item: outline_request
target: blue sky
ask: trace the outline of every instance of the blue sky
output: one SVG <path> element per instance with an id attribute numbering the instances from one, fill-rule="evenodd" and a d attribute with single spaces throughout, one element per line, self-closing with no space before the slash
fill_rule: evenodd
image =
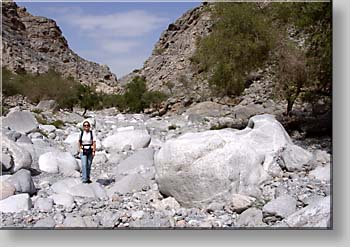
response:
<path id="1" fill-rule="evenodd" d="M 169 24 L 173 22 L 188 10 L 200 5 L 200 2 L 92 2 L 18 2 L 17 5 L 26 7 L 29 12 L 34 15 L 47 17 L 55 20 L 62 31 L 71 49 L 85 59 L 102 64 L 107 64 L 110 68 L 119 78 L 135 69 L 143 67 L 143 63 L 151 54 L 154 45 L 158 40 L 162 31 L 166 29 Z"/>

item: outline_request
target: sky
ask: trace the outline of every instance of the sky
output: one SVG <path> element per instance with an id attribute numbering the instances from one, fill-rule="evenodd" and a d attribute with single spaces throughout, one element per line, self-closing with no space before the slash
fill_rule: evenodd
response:
<path id="1" fill-rule="evenodd" d="M 188 10 L 200 5 L 200 2 L 17 2 L 18 5 L 26 7 L 27 11 L 32 14 L 38 16 L 43 16 L 55 20 L 68 42 L 69 47 L 80 56 L 88 60 L 108 65 L 113 73 L 114 73 L 120 78 L 136 69 L 142 68 L 144 61 L 150 56 L 154 46 L 163 31 L 173 22 Z"/>

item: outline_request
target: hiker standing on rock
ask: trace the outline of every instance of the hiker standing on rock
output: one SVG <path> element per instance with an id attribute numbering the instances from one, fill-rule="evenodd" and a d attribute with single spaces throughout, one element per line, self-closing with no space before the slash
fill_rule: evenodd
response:
<path id="1" fill-rule="evenodd" d="M 90 128 L 90 122 L 86 120 L 86 121 L 83 122 L 83 129 L 80 135 L 79 143 L 80 147 L 81 154 L 80 154 L 82 165 L 82 179 L 83 183 L 91 183 L 90 176 L 91 167 L 93 158 L 95 156 L 96 146 L 96 142 L 94 139 L 94 134 L 92 130 Z"/>

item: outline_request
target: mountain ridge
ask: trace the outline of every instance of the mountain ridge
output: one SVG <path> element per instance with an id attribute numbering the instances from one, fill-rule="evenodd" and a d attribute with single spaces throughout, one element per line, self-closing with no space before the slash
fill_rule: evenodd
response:
<path id="1" fill-rule="evenodd" d="M 54 20 L 40 16 L 35 16 L 26 11 L 26 7 L 19 7 L 14 1 L 7 1 L 1 3 L 2 9 L 2 65 L 14 72 L 44 73 L 53 68 L 64 76 L 71 76 L 80 83 L 91 86 L 96 86 L 96 90 L 108 93 L 117 93 L 120 89 L 118 83 L 117 76 L 111 72 L 108 66 L 89 61 L 81 57 L 72 50 L 71 50 L 67 41 L 63 35 L 61 30 Z"/>

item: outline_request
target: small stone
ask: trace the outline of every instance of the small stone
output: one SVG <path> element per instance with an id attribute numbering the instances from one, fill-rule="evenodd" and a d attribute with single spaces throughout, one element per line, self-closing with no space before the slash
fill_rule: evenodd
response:
<path id="1" fill-rule="evenodd" d="M 186 226 L 186 221 L 185 220 L 181 220 L 176 222 L 176 227 L 181 227 L 181 228 Z"/>
<path id="2" fill-rule="evenodd" d="M 53 204 L 53 200 L 50 198 L 38 198 L 36 202 L 35 203 L 35 204 L 34 208 L 39 210 L 39 212 L 50 212 L 52 209 Z"/>
<path id="3" fill-rule="evenodd" d="M 35 223 L 34 227 L 47 228 L 51 228 L 55 227 L 56 223 L 54 219 L 50 216 L 47 217 L 36 222 L 36 225 Z"/>
<path id="4" fill-rule="evenodd" d="M 61 214 L 58 213 L 54 215 L 53 218 L 57 224 L 63 224 L 64 220 L 64 216 Z"/>
<path id="5" fill-rule="evenodd" d="M 0 181 L 0 200 L 2 200 L 9 197 L 10 196 L 14 195 L 16 190 L 14 186 L 5 181 Z"/>
<path id="6" fill-rule="evenodd" d="M 143 211 L 135 211 L 137 212 L 133 212 L 131 216 L 133 220 L 140 219 L 143 217 L 144 213 Z"/>

